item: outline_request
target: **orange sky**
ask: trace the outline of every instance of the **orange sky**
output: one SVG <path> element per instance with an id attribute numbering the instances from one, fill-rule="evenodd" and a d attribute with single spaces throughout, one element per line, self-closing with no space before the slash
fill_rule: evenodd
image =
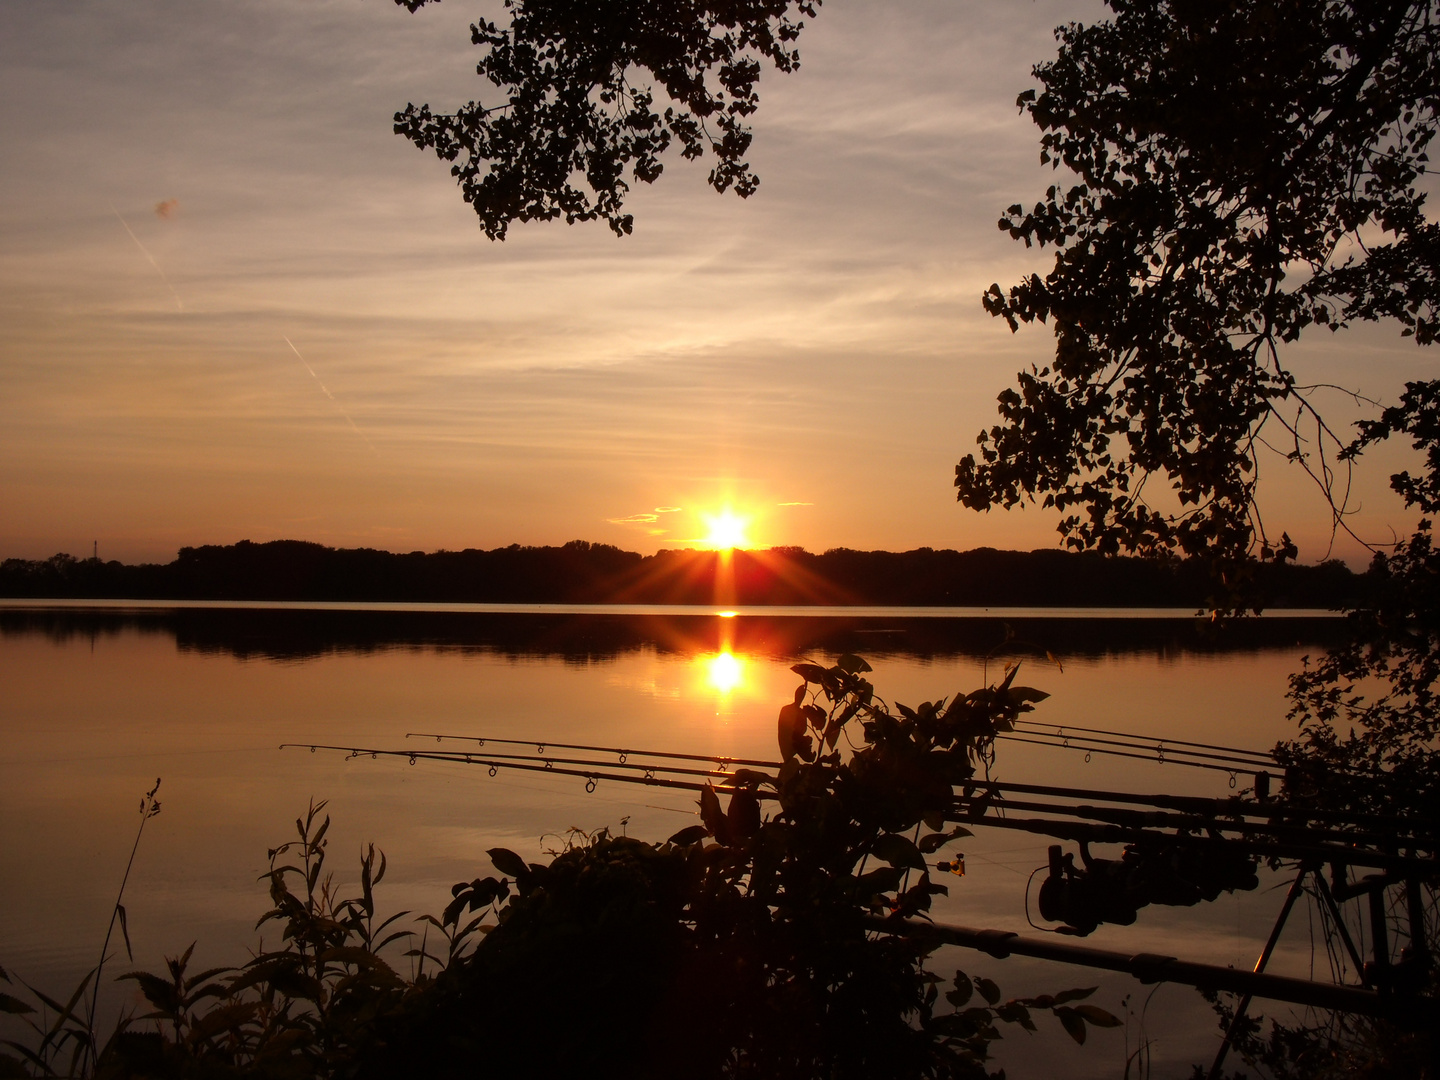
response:
<path id="1" fill-rule="evenodd" d="M 980 311 L 981 291 L 1048 263 L 995 230 L 999 210 L 1044 190 L 1036 133 L 1013 107 L 1034 63 L 1053 54 L 1052 26 L 1098 12 L 1095 3 L 833 0 L 804 32 L 800 73 L 764 76 L 752 159 L 763 183 L 748 203 L 707 189 L 703 169 L 672 161 L 659 184 L 635 194 L 636 235 L 619 241 L 603 226 L 517 225 L 504 245 L 486 242 L 443 165 L 391 133 L 391 114 L 409 101 L 454 104 L 480 93 L 466 24 L 500 5 L 453 0 L 411 16 L 384 0 L 239 0 L 225 4 L 71 2 L 0 6 L 0 84 L 5 100 L 0 197 L 0 557 L 86 554 L 168 560 L 179 545 L 288 537 L 403 550 L 593 540 L 647 552 L 704 537 L 704 517 L 730 505 L 753 543 L 883 548 L 1053 545 L 1053 519 L 1041 512 L 972 514 L 953 502 L 953 465 L 994 416 L 994 398 L 1020 367 L 1047 359 L 1052 343 L 1043 327 L 1012 335 Z M 1309 376 L 1384 398 L 1425 370 L 1417 351 L 1387 331 L 1322 342 L 1299 359 Z M 1325 554 L 1325 517 L 1314 496 L 1284 479 L 1268 491 L 1269 523 L 1297 535 L 1308 558 Z M 1409 524 L 1383 482 L 1398 456 L 1390 450 L 1366 469 L 1358 527 L 1380 540 Z"/>

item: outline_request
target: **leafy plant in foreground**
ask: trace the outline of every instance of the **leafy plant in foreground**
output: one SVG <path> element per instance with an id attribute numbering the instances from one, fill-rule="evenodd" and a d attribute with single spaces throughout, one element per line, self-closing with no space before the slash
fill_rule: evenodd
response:
<path id="1" fill-rule="evenodd" d="M 1016 668 L 1000 683 L 954 699 L 892 709 L 873 694 L 865 661 L 845 655 L 835 665 L 797 664 L 802 683 L 780 713 L 777 737 L 785 764 L 775 774 L 739 769 L 725 803 L 713 788 L 701 792 L 700 822 L 657 844 L 608 832 L 572 832 L 563 849 L 541 864 L 499 847 L 488 853 L 498 873 L 456 885 L 445 912 L 419 918 L 424 934 L 395 928 L 406 912 L 379 918 L 374 895 L 386 862 L 371 846 L 362 855 L 359 895 L 343 895 L 324 868 L 329 822 L 321 802 L 296 821 L 297 838 L 270 851 L 270 908 L 256 925 L 277 924 L 281 942 L 238 968 L 189 971 L 193 946 L 158 973 L 128 972 L 151 1009 L 126 1021 L 99 1054 L 96 1077 L 333 1077 L 559 1075 L 641 1078 L 986 1078 L 990 1047 L 1007 1024 L 1035 1032 L 1037 1014 L 1050 1013 L 1074 1041 L 1085 1042 L 1089 1026 L 1116 1026 L 1115 1016 L 1086 1002 L 1094 988 L 1005 1000 L 995 982 L 960 971 L 936 971 L 938 942 L 924 931 L 925 912 L 946 887 L 932 880 L 928 861 L 968 832 L 945 821 L 954 793 L 993 759 L 993 739 L 1045 694 L 1014 684 Z M 399 972 L 381 953 L 404 944 L 412 970 Z"/>
<path id="2" fill-rule="evenodd" d="M 69 1049 L 67 1075 L 81 1075 L 90 1049 L 90 1030 L 82 1013 L 84 996 L 95 973 L 87 973 L 66 1002 L 62 1003 L 21 980 L 21 985 L 42 1005 L 40 1010 L 9 993 L 0 992 L 0 1012 L 19 1017 L 35 1038 L 30 1043 L 6 1038 L 1 1044 L 19 1053 L 20 1058 L 0 1051 L 0 1077 L 61 1076 L 57 1070 L 65 1060 L 65 1050 Z M 0 967 L 0 981 L 14 986 L 10 974 Z"/>
<path id="3" fill-rule="evenodd" d="M 124 894 L 146 824 L 160 812 L 161 806 L 156 796 L 162 780 L 158 777 L 155 784 L 142 798 L 139 809 L 141 819 L 111 915 L 96 967 L 86 974 L 64 1005 L 28 984 L 23 984 L 43 1007 L 40 1012 L 19 998 L 0 992 L 0 1012 L 17 1016 L 40 1039 L 32 1045 L 12 1040 L 0 1043 L 20 1053 L 25 1061 L 0 1052 L 0 1076 L 26 1076 L 26 1063 L 44 1076 L 54 1076 L 68 1046 L 70 1052 L 66 1076 L 82 1075 L 95 1064 L 95 1017 L 101 978 L 116 924 L 120 926 L 127 954 L 132 959 L 126 910 L 123 904 Z M 10 976 L 0 967 L 0 981 L 10 983 Z M 87 988 L 91 990 L 88 1007 L 83 1004 Z"/>

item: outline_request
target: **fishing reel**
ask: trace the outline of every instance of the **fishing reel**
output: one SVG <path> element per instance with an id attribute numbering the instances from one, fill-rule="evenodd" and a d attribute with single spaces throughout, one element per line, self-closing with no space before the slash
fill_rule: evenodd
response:
<path id="1" fill-rule="evenodd" d="M 1217 899 L 1221 892 L 1248 891 L 1258 887 L 1258 860 L 1228 848 L 1170 843 L 1127 846 L 1120 860 L 1094 858 L 1085 841 L 1078 844 L 1082 865 L 1077 867 L 1074 854 L 1064 853 L 1059 845 L 1049 847 L 1049 874 L 1040 887 L 1038 901 L 1041 917 L 1048 921 L 1062 923 L 1059 932 L 1085 937 L 1101 924 L 1130 925 L 1136 921 L 1139 909 L 1147 905 L 1188 906 Z"/>

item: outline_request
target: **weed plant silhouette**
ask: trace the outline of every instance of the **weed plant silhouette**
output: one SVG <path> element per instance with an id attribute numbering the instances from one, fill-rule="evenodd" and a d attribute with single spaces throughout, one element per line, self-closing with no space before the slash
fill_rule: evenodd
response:
<path id="1" fill-rule="evenodd" d="M 65 1075 L 76 1076 L 93 1070 L 96 1060 L 95 1018 L 102 972 L 109 955 L 109 947 L 117 922 L 120 926 L 128 958 L 133 961 L 124 895 L 146 823 L 160 813 L 161 805 L 156 797 L 162 780 L 157 777 L 155 784 L 141 799 L 139 810 L 141 819 L 111 915 L 96 967 L 86 974 L 69 999 L 63 1004 L 27 984 L 23 984 L 41 1005 L 40 1010 L 9 994 L 0 991 L 0 1012 L 18 1016 L 37 1039 L 31 1044 L 4 1039 L 0 1043 L 23 1054 L 24 1061 L 0 1052 L 0 1077 L 33 1075 L 26 1071 L 26 1063 L 42 1076 L 60 1075 L 55 1070 L 65 1059 L 67 1048 L 69 1064 Z M 0 981 L 11 984 L 11 976 L 0 966 Z M 88 1007 L 83 1003 L 87 989 L 91 992 Z"/>

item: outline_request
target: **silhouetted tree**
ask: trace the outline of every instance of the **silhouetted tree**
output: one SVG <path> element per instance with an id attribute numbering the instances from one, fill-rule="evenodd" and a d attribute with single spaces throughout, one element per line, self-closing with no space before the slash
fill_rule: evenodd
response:
<path id="1" fill-rule="evenodd" d="M 1288 770 L 1284 798 L 1297 805 L 1440 817 L 1440 725 L 1435 708 L 1440 666 L 1440 559 L 1432 545 L 1428 517 L 1440 507 L 1440 380 L 1408 384 L 1401 403 L 1362 425 L 1353 442 L 1337 436 L 1285 359 L 1284 348 L 1315 327 L 1337 332 L 1359 321 L 1391 320 L 1420 346 L 1434 344 L 1440 301 L 1440 228 L 1426 213 L 1427 152 L 1440 122 L 1440 6 L 1429 0 L 1228 0 L 1216 3 L 1109 0 L 1113 21 L 1061 27 L 1059 57 L 1033 71 L 1042 86 L 1017 100 L 1042 130 L 1042 161 L 1062 173 L 1032 209 L 1011 205 L 999 225 L 1018 240 L 1057 248 L 1052 271 L 985 294 L 985 309 L 1011 326 L 1049 321 L 1056 338 L 1055 359 L 999 395 L 1001 421 L 955 469 L 959 500 L 976 510 L 1037 500 L 1064 513 L 1059 530 L 1073 549 L 1199 554 L 1233 567 L 1252 555 L 1283 560 L 1297 553 L 1288 537 L 1268 535 L 1257 502 L 1260 448 L 1276 448 L 1316 480 L 1343 529 L 1348 464 L 1372 442 L 1407 435 L 1424 459 L 1421 473 L 1392 476 L 1392 487 L 1427 518 L 1391 554 L 1377 553 L 1373 574 L 1384 583 L 1372 608 L 1354 613 L 1355 637 L 1292 676 L 1290 697 L 1301 737 L 1277 749 Z M 1253 1037 L 1240 1048 L 1281 1075 L 1400 1075 L 1432 1052 L 1426 1039 L 1334 1017 L 1307 1029 L 1273 1026 L 1269 1042 Z"/>
<path id="2" fill-rule="evenodd" d="M 1057 248 L 1052 271 L 985 294 L 985 309 L 1010 323 L 1050 322 L 1057 341 L 1053 365 L 1026 373 L 1000 397 L 1001 424 L 980 436 L 980 455 L 962 460 L 955 478 L 960 501 L 978 510 L 1034 498 L 1071 513 L 1060 526 L 1072 547 L 1242 555 L 1258 540 L 1263 551 L 1290 549 L 1268 538 L 1255 503 L 1258 450 L 1274 440 L 1344 508 L 1327 456 L 1342 447 L 1283 358 L 1282 348 L 1313 326 L 1338 331 L 1358 320 L 1393 319 L 1422 346 L 1433 343 L 1440 290 L 1440 227 L 1427 219 L 1423 187 L 1440 83 L 1438 7 L 1434 2 L 1250 0 L 1211 3 L 1111 1 L 1114 21 L 1061 27 L 1059 57 L 1033 70 L 1042 88 L 1020 94 L 1019 104 L 1043 131 L 1041 159 L 1060 174 L 1033 209 L 1012 205 L 999 224 L 1018 240 Z M 1407 415 L 1391 412 L 1367 430 L 1365 442 L 1406 430 Z M 1175 514 L 1151 508 L 1144 489 L 1157 481 L 1179 498 Z M 1434 408 L 1435 383 L 1410 388 L 1422 408 Z"/>
<path id="3" fill-rule="evenodd" d="M 1056 338 L 1055 360 L 1000 394 L 1001 423 L 979 436 L 980 452 L 957 465 L 958 498 L 977 510 L 1035 499 L 1066 512 L 1059 529 L 1072 548 L 1198 554 L 1233 566 L 1252 554 L 1282 559 L 1296 554 L 1288 536 L 1268 536 L 1256 501 L 1260 450 L 1275 445 L 1319 484 L 1343 529 L 1348 464 L 1368 446 L 1393 436 L 1408 437 L 1423 460 L 1419 472 L 1392 476 L 1392 487 L 1424 516 L 1412 537 L 1375 557 L 1375 601 L 1354 615 L 1355 636 L 1292 678 L 1291 701 L 1302 737 L 1281 749 L 1292 772 L 1289 797 L 1377 810 L 1440 814 L 1436 685 L 1440 675 L 1440 559 L 1433 549 L 1428 518 L 1440 508 L 1440 381 L 1409 383 L 1400 402 L 1361 424 L 1353 442 L 1340 439 L 1285 361 L 1284 346 L 1321 327 L 1335 334 L 1358 321 L 1389 321 L 1421 347 L 1435 343 L 1440 302 L 1440 228 L 1427 213 L 1428 151 L 1440 122 L 1440 5 L 1430 0 L 1159 2 L 1110 0 L 1113 21 L 1061 27 L 1059 57 L 1033 70 L 1042 87 L 1017 99 L 1043 132 L 1041 159 L 1062 175 L 1032 209 L 1012 205 L 999 224 L 1016 239 L 1057 249 L 1052 271 L 985 294 L 985 308 L 1011 325 L 1049 321 Z M 1147 498 L 1147 484 L 1178 500 L 1177 510 L 1156 509 Z"/>
<path id="4" fill-rule="evenodd" d="M 747 198 L 759 183 L 745 159 L 752 137 L 746 121 L 759 105 L 756 86 L 765 61 L 782 71 L 794 71 L 800 60 L 793 46 L 805 18 L 813 16 L 821 0 L 618 0 L 601 4 L 584 0 L 505 0 L 512 19 L 508 28 L 480 19 L 472 27 L 472 41 L 484 49 L 476 71 L 500 90 L 500 104 L 473 101 L 445 115 L 411 104 L 395 116 L 395 131 L 454 164 L 452 171 L 490 239 L 504 239 L 510 222 L 564 218 L 568 223 L 602 219 L 620 236 L 632 230 L 632 216 L 622 211 L 630 179 L 651 184 L 663 172 L 662 156 L 677 142 L 684 159 L 714 158 L 709 183 Z M 395 0 L 412 12 L 432 0 Z M 656 83 L 668 101 L 661 113 L 655 101 Z"/>

